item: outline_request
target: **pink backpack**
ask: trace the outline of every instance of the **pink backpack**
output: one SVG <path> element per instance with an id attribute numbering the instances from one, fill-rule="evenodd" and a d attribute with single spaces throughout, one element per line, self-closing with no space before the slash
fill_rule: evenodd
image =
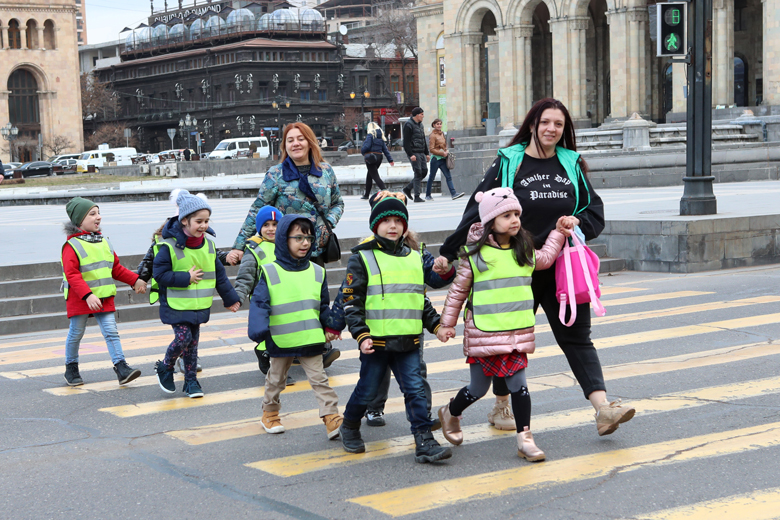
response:
<path id="1" fill-rule="evenodd" d="M 556 261 L 556 296 L 560 304 L 559 317 L 561 323 L 568 327 L 572 326 L 577 316 L 577 304 L 591 302 L 596 316 L 603 316 L 607 313 L 599 299 L 601 295 L 598 277 L 600 263 L 598 256 L 584 244 L 576 234 L 572 234 L 573 247 L 569 245 L 569 240 L 565 240 L 564 246 Z M 571 310 L 569 322 L 565 322 L 565 315 L 567 302 Z"/>

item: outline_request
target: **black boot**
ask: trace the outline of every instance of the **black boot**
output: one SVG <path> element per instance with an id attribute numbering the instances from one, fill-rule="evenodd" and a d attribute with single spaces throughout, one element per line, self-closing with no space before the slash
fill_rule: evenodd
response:
<path id="1" fill-rule="evenodd" d="M 349 422 L 345 419 L 339 428 L 340 436 L 344 450 L 349 453 L 365 453 L 365 446 L 360 433 L 360 424 L 358 423 L 357 427 L 349 427 L 346 422 Z"/>
<path id="2" fill-rule="evenodd" d="M 450 458 L 452 455 L 450 448 L 442 447 L 434 438 L 432 433 L 429 430 L 428 432 L 416 433 L 414 435 L 416 446 L 415 460 L 419 463 L 429 463 Z"/>
<path id="3" fill-rule="evenodd" d="M 66 381 L 69 386 L 78 386 L 84 384 L 82 379 L 79 373 L 78 363 L 76 362 L 66 364 L 66 370 L 64 376 Z"/>
<path id="4" fill-rule="evenodd" d="M 132 381 L 137 378 L 142 374 L 140 370 L 129 367 L 125 360 L 120 360 L 113 368 L 117 376 L 120 385 L 124 385 Z"/>

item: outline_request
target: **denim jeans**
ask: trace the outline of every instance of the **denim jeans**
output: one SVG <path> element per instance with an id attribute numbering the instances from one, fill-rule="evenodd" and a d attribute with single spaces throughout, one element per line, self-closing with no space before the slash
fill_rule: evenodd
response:
<path id="1" fill-rule="evenodd" d="M 420 355 L 417 349 L 407 352 L 389 352 L 378 349 L 372 354 L 360 354 L 361 367 L 359 380 L 346 406 L 344 413 L 344 419 L 354 423 L 360 423 L 367 410 L 367 405 L 376 398 L 380 384 L 384 377 L 389 365 L 404 396 L 407 417 L 411 424 L 411 433 L 429 432 L 433 423 L 428 417 L 427 403 L 424 392 L 423 379 L 420 370 Z"/>
<path id="2" fill-rule="evenodd" d="M 446 164 L 446 158 L 438 159 L 435 157 L 431 157 L 430 172 L 428 177 L 426 191 L 426 197 L 431 197 L 432 187 L 434 181 L 438 170 L 441 169 L 443 175 L 446 180 L 449 190 L 452 196 L 456 195 L 457 192 L 452 181 L 451 173 Z"/>
<path id="3" fill-rule="evenodd" d="M 124 355 L 122 349 L 117 329 L 116 318 L 114 312 L 104 312 L 102 313 L 94 313 L 95 320 L 96 319 L 107 346 L 113 365 L 124 359 Z M 87 314 L 70 317 L 70 325 L 66 341 L 66 363 L 77 363 L 79 359 L 78 354 L 80 342 L 85 332 L 88 316 Z"/>
<path id="4" fill-rule="evenodd" d="M 377 395 L 375 399 L 368 403 L 368 412 L 373 413 L 383 413 L 388 396 L 389 391 L 391 371 L 388 367 L 382 380 L 378 387 Z M 424 394 L 426 398 L 428 417 L 430 415 L 432 404 L 432 393 L 430 385 L 427 379 L 427 366 L 424 360 L 423 354 L 424 350 L 424 333 L 420 333 L 420 339 L 419 358 L 421 375 L 423 379 Z"/>

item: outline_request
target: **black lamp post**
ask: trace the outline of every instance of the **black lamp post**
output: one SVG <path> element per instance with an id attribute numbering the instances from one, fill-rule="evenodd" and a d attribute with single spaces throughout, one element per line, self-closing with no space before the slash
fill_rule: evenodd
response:
<path id="1" fill-rule="evenodd" d="M 365 133 L 367 126 L 365 123 L 365 101 L 370 98 L 370 94 L 367 89 L 364 89 L 363 95 L 361 98 L 361 116 L 363 119 L 363 124 L 361 125 L 363 128 Z M 355 92 L 350 92 L 350 98 L 354 100 L 356 96 Z M 360 138 L 360 135 L 357 135 L 358 139 Z"/>
<path id="2" fill-rule="evenodd" d="M 16 126 L 12 125 L 9 121 L 4 127 L 0 127 L 0 135 L 2 135 L 3 139 L 9 142 L 9 149 L 11 157 L 11 161 L 14 162 L 15 158 L 13 142 L 17 139 L 19 130 Z"/>
<path id="3" fill-rule="evenodd" d="M 277 126 L 277 153 L 280 154 L 282 129 L 280 114 L 281 106 L 283 105 L 288 109 L 291 105 L 290 100 L 285 98 L 281 96 L 276 96 L 275 100 L 272 103 L 272 107 L 277 110 L 277 116 L 276 120 Z"/>
<path id="4" fill-rule="evenodd" d="M 197 119 L 191 118 L 190 114 L 186 114 L 184 118 L 179 120 L 179 127 L 182 132 L 186 132 L 187 136 L 187 148 L 190 149 L 190 140 L 191 132 L 197 128 Z"/>

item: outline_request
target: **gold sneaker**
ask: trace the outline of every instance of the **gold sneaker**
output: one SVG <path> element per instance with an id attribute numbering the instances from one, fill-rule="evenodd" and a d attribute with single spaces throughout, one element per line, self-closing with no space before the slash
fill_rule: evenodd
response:
<path id="1" fill-rule="evenodd" d="M 285 429 L 280 420 L 278 411 L 264 411 L 263 415 L 261 420 L 263 427 L 267 433 L 272 434 L 279 434 L 284 433 Z"/>
<path id="2" fill-rule="evenodd" d="M 619 424 L 624 423 L 632 419 L 635 414 L 635 409 L 630 406 L 621 404 L 621 399 L 601 406 L 595 416 L 598 433 L 601 436 L 612 434 L 618 428 Z"/>

